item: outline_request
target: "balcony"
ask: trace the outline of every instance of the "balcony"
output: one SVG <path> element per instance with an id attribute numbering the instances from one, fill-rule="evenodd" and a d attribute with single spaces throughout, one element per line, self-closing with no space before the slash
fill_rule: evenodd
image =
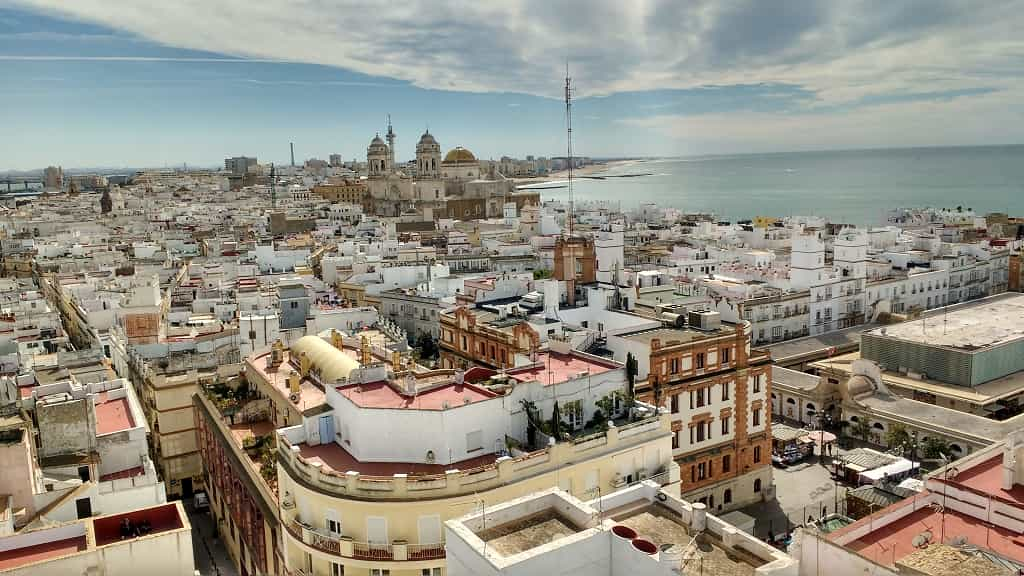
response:
<path id="1" fill-rule="evenodd" d="M 443 543 L 425 544 L 409 544 L 397 539 L 391 544 L 380 544 L 354 541 L 351 537 L 337 537 L 323 533 L 295 519 L 285 524 L 288 532 L 296 539 L 320 551 L 339 557 L 374 562 L 439 560 L 445 558 L 445 548 Z"/>

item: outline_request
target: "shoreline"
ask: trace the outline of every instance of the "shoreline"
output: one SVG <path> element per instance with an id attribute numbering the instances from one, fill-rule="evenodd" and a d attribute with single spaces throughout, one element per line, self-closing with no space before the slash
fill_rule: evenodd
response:
<path id="1" fill-rule="evenodd" d="M 630 165 L 640 162 L 639 160 L 613 160 L 607 162 L 592 164 L 579 168 L 573 170 L 573 177 L 594 176 L 599 175 L 615 167 Z M 543 176 L 520 178 L 514 178 L 513 180 L 516 185 L 532 185 L 556 182 L 562 182 L 568 178 L 568 170 L 560 170 Z"/>

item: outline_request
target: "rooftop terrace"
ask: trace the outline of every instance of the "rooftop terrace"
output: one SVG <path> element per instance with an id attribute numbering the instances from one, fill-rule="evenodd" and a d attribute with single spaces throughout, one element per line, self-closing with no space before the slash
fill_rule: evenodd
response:
<path id="1" fill-rule="evenodd" d="M 530 367 L 507 371 L 508 375 L 519 382 L 538 381 L 546 385 L 558 384 L 576 378 L 581 374 L 593 376 L 605 373 L 620 367 L 612 362 L 599 360 L 575 354 L 561 354 L 553 352 L 545 352 L 537 355 L 536 362 Z"/>
<path id="2" fill-rule="evenodd" d="M 109 398 L 107 392 L 102 392 L 95 405 L 96 421 L 96 433 L 99 435 L 113 433 L 133 428 L 135 424 L 127 397 Z"/>
<path id="3" fill-rule="evenodd" d="M 989 348 L 1024 338 L 1024 328 L 1019 320 L 1024 316 L 1024 294 L 988 299 L 973 306 L 949 308 L 941 319 L 936 318 L 931 322 L 915 320 L 872 330 L 868 333 L 874 336 L 884 337 L 933 346 L 970 350 Z"/>

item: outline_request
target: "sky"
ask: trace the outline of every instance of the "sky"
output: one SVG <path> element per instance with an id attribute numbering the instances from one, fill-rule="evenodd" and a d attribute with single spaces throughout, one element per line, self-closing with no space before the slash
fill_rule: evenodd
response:
<path id="1" fill-rule="evenodd" d="M 418 138 L 428 127 L 445 149 L 463 145 L 482 158 L 565 155 L 565 122 L 562 89 L 567 63 L 574 83 L 573 133 L 575 153 L 597 157 L 670 156 L 830 149 L 1023 143 L 1024 135 L 1024 0 L 720 0 L 567 0 L 528 0 L 419 2 L 191 0 L 157 3 L 115 0 L 0 0 L 0 131 L 0 168 L 212 166 L 233 155 L 257 156 L 261 162 L 287 162 L 294 141 L 297 161 L 333 154 L 362 159 L 373 134 L 385 131 L 389 114 L 398 135 L 396 157 L 411 160 Z"/>

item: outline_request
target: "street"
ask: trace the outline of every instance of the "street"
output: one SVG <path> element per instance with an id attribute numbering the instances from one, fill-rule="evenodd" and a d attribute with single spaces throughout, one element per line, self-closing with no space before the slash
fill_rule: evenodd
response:
<path id="1" fill-rule="evenodd" d="M 192 527 L 192 539 L 195 567 L 201 576 L 239 576 L 232 561 L 221 540 L 217 537 L 211 512 L 196 512 L 193 505 L 192 499 L 182 500 Z"/>

